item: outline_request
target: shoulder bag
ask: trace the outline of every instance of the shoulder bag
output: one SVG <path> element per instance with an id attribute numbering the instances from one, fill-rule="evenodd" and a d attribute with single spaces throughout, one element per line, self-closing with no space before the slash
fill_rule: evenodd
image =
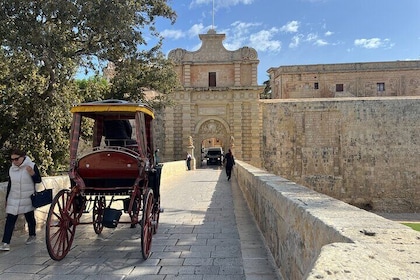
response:
<path id="1" fill-rule="evenodd" d="M 38 208 L 46 205 L 51 204 L 52 200 L 52 189 L 47 189 L 42 181 L 42 185 L 44 186 L 44 190 L 37 192 L 35 188 L 35 190 L 34 194 L 31 195 L 31 198 L 33 207 Z"/>

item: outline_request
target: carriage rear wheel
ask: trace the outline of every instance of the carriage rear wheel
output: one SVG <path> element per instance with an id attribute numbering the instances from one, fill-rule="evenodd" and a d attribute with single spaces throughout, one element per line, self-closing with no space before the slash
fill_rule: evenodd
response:
<path id="1" fill-rule="evenodd" d="M 96 234 L 100 234 L 102 232 L 103 228 L 102 219 L 103 221 L 103 215 L 106 204 L 105 196 L 101 195 L 102 196 L 95 196 L 94 204 L 92 214 L 92 218 L 94 230 Z"/>
<path id="2" fill-rule="evenodd" d="M 156 234 L 158 229 L 160 214 L 161 209 L 160 208 L 160 198 L 158 198 L 155 202 L 153 208 L 153 234 Z"/>
<path id="3" fill-rule="evenodd" d="M 78 213 L 75 212 L 73 200 L 69 190 L 61 190 L 54 198 L 50 206 L 46 223 L 46 242 L 48 253 L 53 260 L 61 260 L 66 256 L 70 249 L 75 235 Z"/>
<path id="4" fill-rule="evenodd" d="M 141 233 L 142 255 L 144 259 L 147 259 L 150 255 L 152 241 L 153 231 L 153 226 L 152 222 L 153 218 L 152 212 L 153 208 L 153 193 L 152 189 L 147 189 L 146 193 L 144 194 L 143 207 L 143 215 L 141 225 L 142 229 Z"/>

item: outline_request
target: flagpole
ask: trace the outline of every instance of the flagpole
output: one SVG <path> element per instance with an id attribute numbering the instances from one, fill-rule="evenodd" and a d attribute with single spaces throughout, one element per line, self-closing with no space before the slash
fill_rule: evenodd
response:
<path id="1" fill-rule="evenodd" d="M 212 28 L 214 31 L 214 0 L 213 0 L 212 5 Z"/>

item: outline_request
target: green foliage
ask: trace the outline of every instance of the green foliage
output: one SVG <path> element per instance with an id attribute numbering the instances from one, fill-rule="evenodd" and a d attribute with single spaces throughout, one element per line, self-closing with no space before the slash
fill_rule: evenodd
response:
<path id="1" fill-rule="evenodd" d="M 8 161 L 10 149 L 16 147 L 25 150 L 36 162 L 43 174 L 50 173 L 61 168 L 62 163 L 67 157 L 69 115 L 69 90 L 66 84 L 58 84 L 56 91 L 45 91 L 49 86 L 49 81 L 41 74 L 42 68 L 27 62 L 28 58 L 24 54 L 17 52 L 13 55 L 7 55 L 1 51 L 0 56 L 0 66 L 3 70 L 0 75 L 0 88 L 1 92 L 0 103 L 0 140 L 3 150 L 3 156 L 0 162 L 2 180 L 6 175 L 10 164 Z"/>
<path id="2" fill-rule="evenodd" d="M 260 98 L 261 99 L 270 99 L 273 97 L 271 96 L 272 92 L 270 82 L 270 80 L 266 80 L 264 83 L 265 87 L 263 92 L 261 93 Z"/>
<path id="3" fill-rule="evenodd" d="M 3 181 L 7 176 L 9 165 L 9 149 L 17 146 L 26 150 L 39 166 L 43 174 L 50 174 L 67 166 L 68 154 L 69 128 L 71 119 L 70 110 L 72 104 L 87 101 L 96 100 L 110 95 L 110 87 L 105 81 L 98 78 L 75 82 L 74 77 L 78 67 L 84 67 L 99 72 L 101 64 L 97 62 L 116 61 L 128 61 L 142 57 L 142 63 L 150 65 L 148 60 L 159 56 L 161 39 L 154 26 L 157 17 L 162 17 L 174 22 L 177 14 L 167 5 L 166 0 L 110 1 L 106 0 L 84 1 L 62 0 L 40 0 L 34 1 L 0 0 L 0 66 L 2 70 L 0 74 L 0 139 L 3 155 L 0 159 L 0 180 Z M 156 38 L 156 44 L 147 51 L 139 51 L 146 46 L 146 38 Z M 139 55 L 147 52 L 147 56 Z M 145 82 L 143 86 L 151 86 Z M 134 91 L 129 92 L 134 95 Z"/>
<path id="4" fill-rule="evenodd" d="M 77 87 L 78 97 L 79 97 L 77 103 L 94 101 L 104 99 L 105 96 L 109 95 L 110 85 L 106 79 L 101 77 L 92 77 L 88 79 L 76 80 L 75 82 Z"/>
<path id="5" fill-rule="evenodd" d="M 169 60 L 165 59 L 162 53 L 150 53 L 144 52 L 134 58 L 128 59 L 116 63 L 116 74 L 111 81 L 112 83 L 111 90 L 106 98 L 122 99 L 136 102 L 137 101 L 145 100 L 144 89 L 154 90 L 160 93 L 151 103 L 153 107 L 164 106 L 170 104 L 169 94 L 180 85 L 173 65 Z"/>

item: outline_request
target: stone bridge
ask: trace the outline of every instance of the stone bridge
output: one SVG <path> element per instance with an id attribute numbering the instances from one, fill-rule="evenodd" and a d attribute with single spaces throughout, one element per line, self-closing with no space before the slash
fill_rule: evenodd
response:
<path id="1" fill-rule="evenodd" d="M 83 241 L 74 240 L 75 256 L 70 252 L 66 259 L 57 263 L 45 260 L 29 273 L 33 276 L 56 275 L 68 258 L 74 263 L 86 260 L 99 263 L 94 272 L 88 270 L 81 272 L 75 267 L 73 273 L 68 270 L 59 273 L 90 279 L 93 274 L 120 276 L 124 279 L 139 279 L 146 276 L 156 279 L 171 279 L 176 276 L 190 279 L 420 279 L 420 233 L 400 224 L 317 192 L 238 160 L 234 172 L 233 182 L 228 183 L 222 169 L 218 167 L 186 171 L 184 161 L 164 163 L 162 177 L 162 191 L 171 192 L 172 197 L 163 201 L 163 205 L 172 206 L 162 214 L 163 224 L 152 246 L 152 263 L 134 258 L 133 253 L 121 252 L 119 256 L 125 256 L 133 261 L 116 272 L 107 270 L 106 262 L 118 259 L 117 253 L 100 257 L 92 252 L 105 250 L 102 241 L 83 231 Z M 45 177 L 44 182 L 56 191 L 69 186 L 67 177 Z M 13 274 L 21 279 L 36 279 L 24 277 L 16 264 L 1 265 L 0 277 Z M 40 236 L 47 209 L 41 208 L 36 210 Z M 33 254 L 49 257 L 42 240 Z M 22 253 L 29 254 L 19 237 L 14 237 L 16 245 Z M 190 244 L 192 237 L 196 243 L 199 234 L 207 241 L 200 241 L 200 246 Z M 182 225 L 177 226 L 179 212 L 183 215 Z M 25 232 L 21 219 L 17 231 Z M 206 252 L 194 252 L 194 248 L 204 248 L 197 251 L 210 250 Z M 0 203 L 4 204 L 4 193 L 1 193 Z M 114 232 L 115 237 L 128 229 Z M 211 204 L 207 204 L 206 195 L 210 195 Z M 239 211 L 241 204 L 245 205 L 246 211 Z M 188 191 L 175 186 L 189 186 Z M 177 242 L 169 244 L 176 235 Z M 228 198 L 235 192 L 240 195 Z M 5 256 L 0 254 L 3 263 Z"/>

